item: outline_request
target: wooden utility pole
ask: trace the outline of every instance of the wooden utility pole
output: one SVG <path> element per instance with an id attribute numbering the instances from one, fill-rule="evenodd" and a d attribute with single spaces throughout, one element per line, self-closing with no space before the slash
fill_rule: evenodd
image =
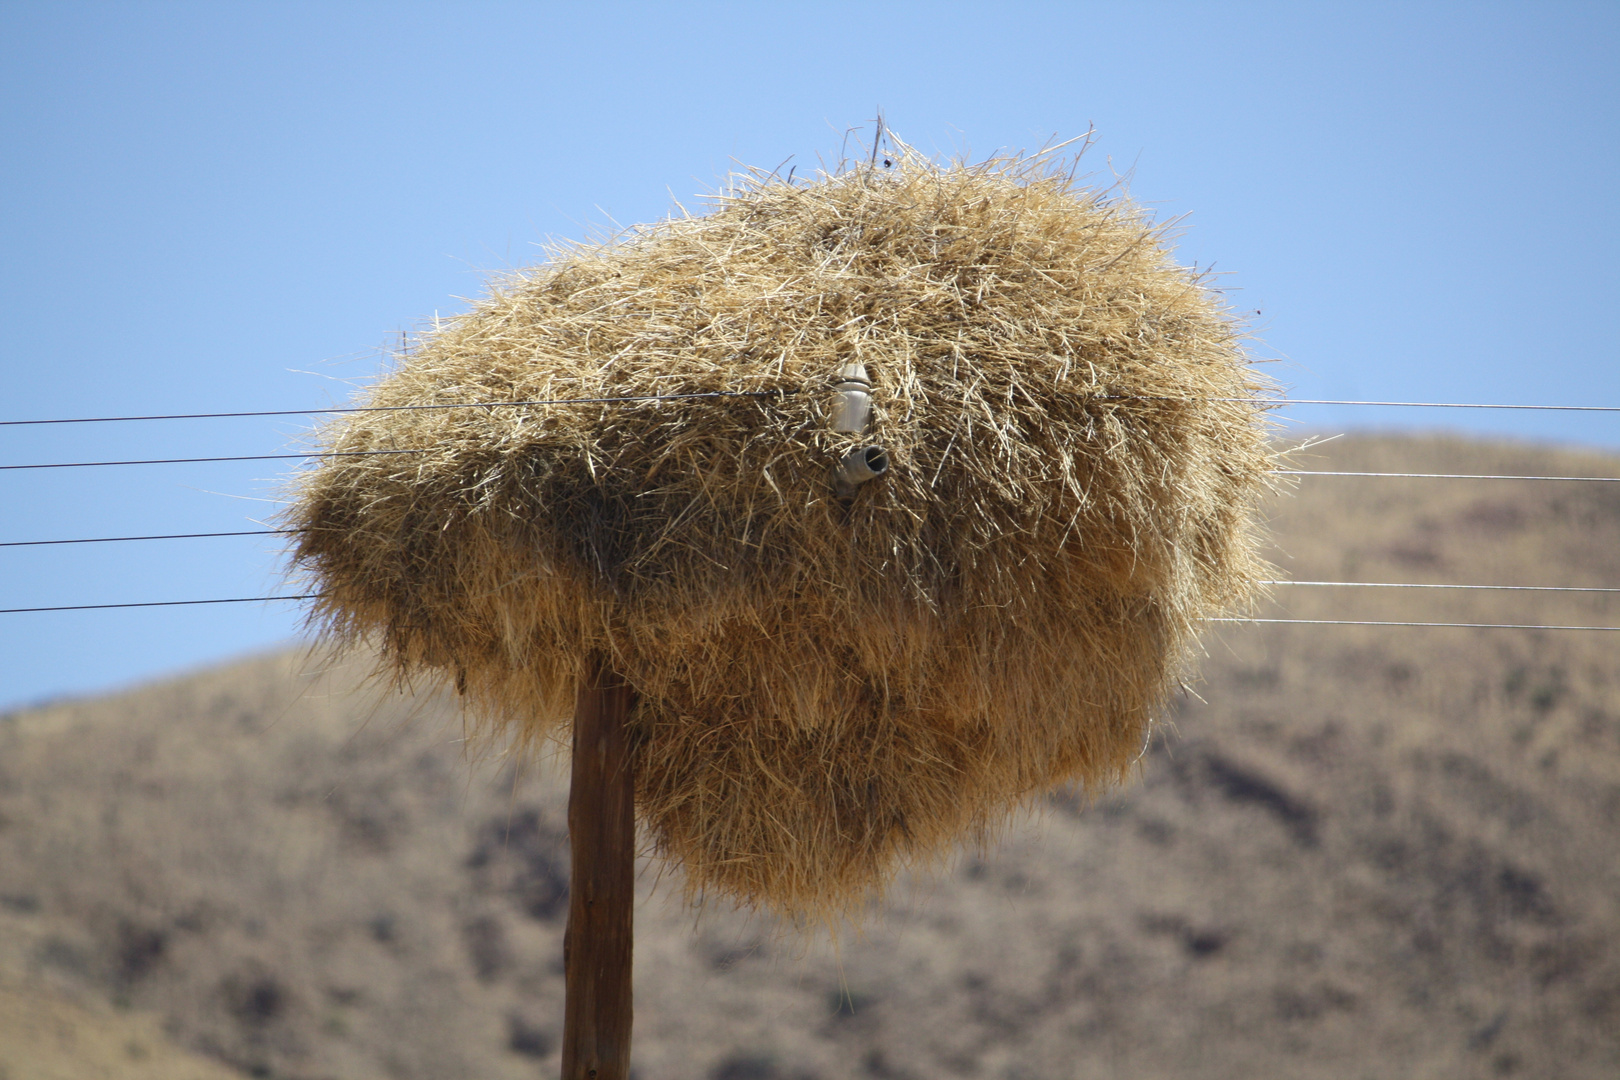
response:
<path id="1" fill-rule="evenodd" d="M 634 774 L 628 725 L 633 691 L 611 668 L 606 657 L 594 652 L 588 659 L 577 691 L 568 822 L 571 846 L 570 907 L 564 945 L 566 992 L 561 1080 L 628 1080 L 632 1021 L 632 956 L 635 856 Z"/>

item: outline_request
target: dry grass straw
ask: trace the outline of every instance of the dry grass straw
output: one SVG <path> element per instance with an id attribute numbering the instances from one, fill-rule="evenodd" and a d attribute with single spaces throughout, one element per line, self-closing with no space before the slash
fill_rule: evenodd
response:
<path id="1" fill-rule="evenodd" d="M 764 390 L 765 396 L 365 413 L 334 421 L 321 437 L 325 450 L 415 449 L 419 454 L 330 458 L 300 476 L 286 524 L 301 530 L 293 558 L 320 591 L 315 620 L 342 641 L 375 643 L 395 675 L 443 677 L 460 689 L 474 715 L 527 736 L 564 735 L 584 656 L 602 649 L 637 691 L 638 809 L 660 852 L 684 867 L 690 887 L 800 916 L 843 913 L 881 887 L 898 867 L 993 829 L 1023 802 L 1057 784 L 1098 790 L 1125 777 L 1172 685 L 1185 674 L 1201 619 L 1244 608 L 1257 588 L 1256 508 L 1273 465 L 1260 398 L 1270 391 L 1242 354 L 1234 321 L 1204 279 L 1171 261 L 1160 231 L 1126 198 L 1078 189 L 1061 165 L 1038 157 L 943 165 L 904 151 L 891 171 L 862 165 L 797 183 L 746 175 L 705 212 L 554 252 L 549 262 L 503 279 L 472 310 L 426 333 L 364 403 L 388 406 Z M 867 438 L 832 433 L 827 416 L 836 371 L 860 359 L 874 381 L 874 424 Z M 864 440 L 885 446 L 893 468 L 843 507 L 829 483 L 833 462 Z"/>

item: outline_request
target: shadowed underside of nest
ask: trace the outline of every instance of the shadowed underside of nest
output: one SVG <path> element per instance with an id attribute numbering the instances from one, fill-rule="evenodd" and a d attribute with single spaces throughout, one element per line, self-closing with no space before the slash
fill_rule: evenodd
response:
<path id="1" fill-rule="evenodd" d="M 1267 386 L 1249 367 L 1221 301 L 1196 274 L 1173 264 L 1155 227 L 1127 200 L 1082 190 L 1040 159 L 943 166 L 906 153 L 891 172 L 864 168 L 794 184 L 759 178 L 740 183 L 708 212 L 555 252 L 549 263 L 505 278 L 472 310 L 427 333 L 363 402 L 376 407 L 525 402 L 512 406 L 354 413 L 323 430 L 323 450 L 411 452 L 330 458 L 300 476 L 285 524 L 300 530 L 293 558 L 320 592 L 315 620 L 343 640 L 375 642 L 396 674 L 441 677 L 460 688 L 475 716 L 532 737 L 562 733 L 585 656 L 600 649 L 634 688 L 639 812 L 661 852 L 683 865 L 691 888 L 798 915 L 843 912 L 881 886 L 899 865 L 987 832 L 1030 796 L 1065 782 L 1096 789 L 1122 778 L 1190 655 L 1201 619 L 1245 606 L 1261 577 L 1254 509 L 1273 469 L 1263 418 Z M 866 435 L 833 432 L 828 416 L 835 376 L 856 361 L 871 374 L 874 418 Z M 867 441 L 887 450 L 889 473 L 840 501 L 829 478 L 837 460 Z"/>

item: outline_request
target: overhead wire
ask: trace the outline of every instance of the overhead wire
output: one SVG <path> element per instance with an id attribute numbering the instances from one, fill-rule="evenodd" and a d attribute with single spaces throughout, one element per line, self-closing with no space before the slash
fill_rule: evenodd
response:
<path id="1" fill-rule="evenodd" d="M 428 452 L 430 448 L 393 449 L 358 451 L 340 451 L 251 455 L 215 456 L 183 458 L 149 459 L 0 465 L 0 470 L 56 469 L 140 465 L 155 465 L 304 459 L 365 456 L 415 454 Z"/>
<path id="2" fill-rule="evenodd" d="M 1265 579 L 1257 583 L 1269 587 L 1286 586 L 1360 588 L 1520 591 L 1589 594 L 1620 594 L 1620 587 L 1539 586 L 1455 583 L 1359 582 Z M 261 529 L 190 533 L 0 542 L 0 547 L 14 547 L 253 536 L 287 535 L 301 531 L 293 529 Z M 183 606 L 200 604 L 312 599 L 319 594 L 306 595 L 83 605 L 64 605 L 28 608 L 0 609 L 0 614 L 52 611 L 87 610 L 138 607 Z M 1359 625 L 1460 626 L 1496 626 L 1524 628 L 1534 624 L 1482 624 L 1407 622 L 1376 622 L 1345 620 L 1239 619 L 1212 619 L 1219 622 L 1269 622 Z M 1577 627 L 1545 627 L 1563 629 L 1581 629 Z"/>
<path id="3" fill-rule="evenodd" d="M 0 614 L 140 608 L 192 606 L 214 604 L 228 604 L 286 600 L 302 600 L 319 598 L 320 594 L 254 597 L 143 602 L 67 605 L 0 609 Z"/>
<path id="4" fill-rule="evenodd" d="M 0 426 L 102 423 L 132 421 L 231 418 L 413 411 L 465 408 L 493 409 L 497 408 L 573 404 L 620 404 L 712 398 L 780 396 L 797 392 L 791 388 L 756 391 L 711 391 L 674 394 L 542 399 L 484 402 L 435 403 L 394 406 L 352 406 L 294 410 L 272 410 L 136 415 L 0 421 Z M 237 455 L 74 462 L 55 462 L 0 465 L 0 471 L 308 459 L 426 453 L 427 448 Z M 1216 397 L 1196 400 L 1261 404 L 1272 409 L 1298 404 L 1600 412 L 1620 412 L 1620 406 L 1587 406 L 1355 400 Z M 1276 475 L 1409 478 L 1620 482 L 1620 477 L 1597 477 L 1412 473 L 1280 469 Z M 1178 401 L 1183 398 L 1102 395 L 1102 400 L 1137 400 Z"/>
<path id="5" fill-rule="evenodd" d="M 1481 474 L 1452 474 L 1351 471 L 1281 469 L 1273 471 L 1278 475 L 1392 478 L 1507 480 L 1620 482 L 1620 477 L 1586 476 L 1564 476 Z"/>
<path id="6" fill-rule="evenodd" d="M 302 460 L 366 456 L 408 455 L 433 452 L 431 447 L 405 449 L 387 449 L 356 451 L 314 451 L 302 453 L 189 457 L 183 458 L 111 460 L 103 461 L 32 463 L 0 465 L 0 471 L 233 462 L 283 460 Z M 1598 482 L 1620 482 L 1620 477 L 1600 476 L 1568 476 L 1501 474 L 1460 474 L 1279 469 L 1271 471 L 1273 475 L 1297 476 L 1493 480 Z"/>
<path id="7" fill-rule="evenodd" d="M 1597 587 L 1391 582 L 1359 582 L 1276 579 L 1262 579 L 1257 584 L 1269 587 L 1292 586 L 1316 587 L 1469 590 L 1519 591 L 1610 594 L 1620 593 L 1620 587 Z M 298 529 L 257 529 L 224 531 L 13 541 L 0 541 L 0 548 L 35 547 L 84 544 L 288 535 L 303 531 Z"/>
<path id="8" fill-rule="evenodd" d="M 1205 620 L 1214 623 L 1292 624 L 1399 627 L 1512 629 L 1615 632 L 1620 630 L 1619 626 L 1441 622 L 1413 621 L 1222 617 Z M 323 594 L 298 594 L 273 596 L 75 605 L 62 605 L 0 609 L 0 614 L 12 614 L 190 606 L 318 599 Z"/>
<path id="9" fill-rule="evenodd" d="M 313 451 L 301 453 L 208 456 L 154 459 L 128 459 L 97 461 L 33 463 L 0 465 L 0 471 L 207 463 L 282 460 L 302 460 L 366 456 L 408 455 L 432 452 L 433 447 L 352 451 Z M 1453 474 L 1364 471 L 1279 469 L 1271 471 L 1273 475 L 1335 477 L 1546 481 L 1565 482 L 1620 482 L 1620 477 L 1597 476 L 1495 474 Z"/>
<path id="10" fill-rule="evenodd" d="M 1309 399 L 1287 398 L 1278 400 L 1281 407 L 1293 405 L 1357 406 L 1421 408 L 1547 411 L 1585 412 L 1620 412 L 1620 406 L 1586 406 L 1495 403 L 1416 402 L 1408 401 Z M 1214 400 L 1231 401 L 1257 400 L 1261 399 L 1223 398 Z"/>
<path id="11" fill-rule="evenodd" d="M 255 410 L 0 421 L 0 426 L 18 426 L 413 411 L 460 408 L 492 408 L 571 404 L 609 404 L 710 398 L 779 396 L 797 391 L 779 389 L 762 391 L 718 391 L 677 394 L 487 402 L 440 403 L 397 406 L 357 406 L 294 410 Z M 429 448 L 421 448 L 77 462 L 64 462 L 0 465 L 0 470 L 16 470 L 309 459 L 339 457 L 401 455 L 428 452 Z M 1274 408 L 1302 405 L 1590 412 L 1620 412 L 1620 406 L 1589 406 L 1319 399 L 1213 398 L 1200 400 L 1255 403 Z M 1276 475 L 1387 478 L 1603 482 L 1620 482 L 1620 477 L 1429 473 L 1281 469 Z M 1283 624 L 1582 630 L 1609 631 L 1620 627 L 1403 621 L 1258 618 L 1216 618 L 1208 621 Z M 1544 586 L 1267 580 L 1260 584 L 1273 586 L 1455 589 L 1578 593 L 1618 593 L 1620 588 Z M 286 534 L 297 530 L 270 529 L 112 537 L 0 542 L 0 548 Z M 314 599 L 320 594 L 306 595 L 79 605 L 0 609 L 0 614 L 179 606 Z M 1173 400 L 1134 397 L 1127 400 Z"/>
<path id="12" fill-rule="evenodd" d="M 1466 628 L 1565 630 L 1578 631 L 1620 631 L 1620 626 L 1562 625 L 1410 621 L 1322 619 L 1223 617 L 1216 617 L 1206 621 L 1220 623 L 1296 624 L 1397 627 Z"/>
<path id="13" fill-rule="evenodd" d="M 1277 580 L 1263 580 L 1257 583 L 1266 586 L 1300 586 L 1427 589 L 1565 592 L 1575 593 L 1620 593 L 1620 588 L 1600 587 L 1533 586 L 1515 585 L 1419 583 L 1364 582 Z"/>
<path id="14" fill-rule="evenodd" d="M 1589 594 L 1620 594 L 1620 587 L 1506 585 L 1459 583 L 1364 582 L 1264 579 L 1257 583 L 1268 587 L 1310 587 L 1513 591 Z M 302 531 L 295 529 L 260 529 L 188 533 L 161 534 L 0 542 L 0 548 L 47 546 L 81 544 L 286 535 Z M 233 600 L 220 602 L 242 602 Z"/>
<path id="15" fill-rule="evenodd" d="M 480 402 L 432 403 L 395 406 L 351 406 L 302 409 L 262 410 L 8 420 L 0 420 L 0 427 L 176 420 L 320 415 L 472 408 L 486 409 L 571 404 L 591 404 L 727 397 L 760 397 L 790 395 L 799 391 L 790 387 L 758 391 L 713 391 L 675 394 Z M 1099 400 L 1205 401 L 1260 404 L 1272 408 L 1305 405 L 1580 412 L 1620 412 L 1620 406 L 1593 406 L 1502 403 L 1478 403 L 1231 397 L 1188 399 L 1134 395 L 1102 395 Z"/>
<path id="16" fill-rule="evenodd" d="M 210 419 L 414 411 L 465 408 L 493 409 L 498 408 L 569 404 L 589 404 L 732 397 L 778 396 L 798 392 L 791 389 L 774 389 L 761 391 L 717 391 L 670 394 L 480 402 L 434 403 L 393 406 L 353 406 L 304 409 L 134 415 L 0 421 L 0 426 L 25 426 L 171 420 Z"/>
<path id="17" fill-rule="evenodd" d="M 79 544 L 228 537 L 277 535 L 299 531 L 286 529 L 249 530 L 193 533 L 59 539 L 0 542 L 0 548 L 46 546 Z"/>

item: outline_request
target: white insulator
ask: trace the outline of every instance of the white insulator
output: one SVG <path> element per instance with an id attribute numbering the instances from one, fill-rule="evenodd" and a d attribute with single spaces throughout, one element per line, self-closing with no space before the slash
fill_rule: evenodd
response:
<path id="1" fill-rule="evenodd" d="M 855 362 L 847 365 L 840 371 L 831 410 L 833 431 L 841 433 L 860 434 L 865 432 L 869 424 L 871 412 L 871 382 L 863 363 Z"/>
<path id="2" fill-rule="evenodd" d="M 881 446 L 871 445 L 849 451 L 841 460 L 834 473 L 835 491 L 839 498 L 851 499 L 861 485 L 884 476 L 890 467 L 886 451 Z"/>

